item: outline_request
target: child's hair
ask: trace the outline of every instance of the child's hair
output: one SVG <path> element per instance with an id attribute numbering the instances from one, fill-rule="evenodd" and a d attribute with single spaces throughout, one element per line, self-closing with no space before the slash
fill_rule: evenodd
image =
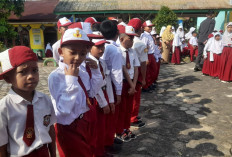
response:
<path id="1" fill-rule="evenodd" d="M 105 39 L 109 40 L 114 38 L 118 35 L 118 31 L 117 26 L 113 21 L 109 20 L 107 20 L 103 21 L 100 25 L 100 31 L 104 37 Z"/>
<path id="2" fill-rule="evenodd" d="M 198 34 L 196 33 L 198 32 L 194 31 L 193 30 L 192 34 L 196 34 L 194 33 Z"/>
<path id="3" fill-rule="evenodd" d="M 92 30 L 93 32 L 96 31 L 100 31 L 100 24 L 98 23 L 94 23 L 92 26 Z"/>

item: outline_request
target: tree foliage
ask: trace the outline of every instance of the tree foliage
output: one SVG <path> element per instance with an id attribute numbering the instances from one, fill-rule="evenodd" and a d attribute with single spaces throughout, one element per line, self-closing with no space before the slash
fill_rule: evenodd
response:
<path id="1" fill-rule="evenodd" d="M 18 34 L 14 31 L 14 27 L 12 25 L 8 24 L 8 19 L 11 14 L 11 13 L 17 15 L 15 16 L 20 16 L 21 14 L 24 10 L 24 4 L 25 0 L 0 0 L 0 37 L 8 39 L 11 38 L 15 37 Z"/>
<path id="2" fill-rule="evenodd" d="M 160 31 L 163 25 L 164 26 L 171 25 L 176 27 L 178 25 L 177 22 L 178 22 L 177 15 L 171 10 L 167 7 L 166 6 L 162 6 L 160 10 L 154 20 L 153 18 L 153 24 L 155 24 L 156 30 L 157 32 L 161 32 Z"/>

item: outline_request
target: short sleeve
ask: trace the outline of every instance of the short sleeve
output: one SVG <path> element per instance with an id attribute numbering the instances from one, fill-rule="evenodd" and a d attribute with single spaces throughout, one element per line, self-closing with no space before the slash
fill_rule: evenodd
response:
<path id="1" fill-rule="evenodd" d="M 7 111 L 5 106 L 1 101 L 0 104 L 0 146 L 2 146 L 8 143 L 8 139 L 7 124 Z"/>

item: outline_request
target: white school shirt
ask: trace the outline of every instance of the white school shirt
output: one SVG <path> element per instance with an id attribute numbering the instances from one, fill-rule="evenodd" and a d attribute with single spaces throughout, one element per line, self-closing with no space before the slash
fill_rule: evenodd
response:
<path id="1" fill-rule="evenodd" d="M 154 40 L 150 34 L 151 33 L 149 33 L 145 31 L 143 31 L 145 32 L 141 34 L 140 39 L 144 42 L 147 47 L 148 51 L 148 54 L 153 54 L 155 51 L 155 45 Z"/>
<path id="2" fill-rule="evenodd" d="M 58 40 L 57 42 L 52 45 L 52 47 L 53 57 L 56 62 L 59 63 L 60 57 L 58 50 L 60 48 L 60 44 L 61 40 Z"/>
<path id="3" fill-rule="evenodd" d="M 131 68 L 129 69 L 127 69 L 127 71 L 131 79 L 135 78 L 134 77 L 134 67 L 136 67 L 140 66 L 140 63 L 137 56 L 136 52 L 132 49 L 130 48 L 131 49 L 126 49 L 122 46 L 120 46 L 122 53 L 122 55 L 123 65 L 126 66 L 126 51 L 128 51 L 129 55 L 130 64 Z M 124 75 L 123 78 L 125 79 Z"/>
<path id="4" fill-rule="evenodd" d="M 15 157 L 27 155 L 41 145 L 51 143 L 52 140 L 49 134 L 50 126 L 54 124 L 56 120 L 54 112 L 50 98 L 46 95 L 37 91 L 36 90 L 33 98 L 32 103 L 26 100 L 17 94 L 11 89 L 6 96 L 0 100 L 0 146 L 7 144 L 8 153 L 9 153 L 11 157 Z M 27 105 L 33 104 L 34 117 L 34 121 L 35 139 L 30 147 L 27 146 L 23 140 L 24 131 L 26 126 L 27 110 Z"/>
<path id="5" fill-rule="evenodd" d="M 198 42 L 197 37 L 192 36 L 189 41 L 190 44 L 196 46 L 198 46 Z"/>
<path id="6" fill-rule="evenodd" d="M 132 47 L 135 51 L 137 54 L 138 60 L 139 58 L 140 63 L 143 62 L 147 61 L 148 59 L 147 51 L 147 47 L 140 39 L 140 38 L 135 36 L 134 38 L 134 42 Z"/>
<path id="7" fill-rule="evenodd" d="M 106 64 L 105 64 L 104 60 L 100 59 L 99 60 L 95 58 L 95 57 L 90 54 L 89 53 L 89 58 L 90 58 L 96 61 L 99 67 L 100 70 L 100 65 L 98 64 L 101 64 L 105 78 L 103 81 L 102 87 L 106 86 L 106 91 L 109 99 L 109 103 L 114 103 L 114 98 L 112 84 L 110 76 L 110 72 L 107 68 Z M 106 99 L 102 89 L 100 89 L 98 93 L 97 93 L 95 97 L 100 107 L 102 108 L 108 105 L 108 103 Z"/>
<path id="8" fill-rule="evenodd" d="M 78 81 L 78 77 L 69 75 L 65 75 L 64 68 L 69 66 L 61 61 L 59 63 L 59 67 L 52 72 L 49 76 L 48 80 L 49 90 L 50 92 L 53 105 L 57 119 L 57 123 L 65 125 L 69 125 L 70 124 L 77 118 L 82 114 L 90 110 L 86 102 L 86 97 L 84 92 L 82 88 L 79 84 Z M 83 84 L 84 84 L 89 96 L 93 98 L 97 93 L 100 89 L 103 82 L 101 74 L 99 69 L 91 69 L 92 77 L 92 79 L 90 79 L 89 75 L 86 71 L 84 64 L 82 64 L 79 68 L 79 76 L 81 77 Z"/>
<path id="9" fill-rule="evenodd" d="M 103 56 L 101 57 L 105 62 L 107 66 L 108 70 L 110 70 L 111 79 L 115 87 L 117 96 L 118 95 L 121 95 L 122 89 L 122 81 L 123 77 L 122 66 L 122 56 L 120 48 L 118 46 L 115 41 L 111 40 L 106 40 L 111 43 L 109 44 L 105 44 L 105 50 Z"/>

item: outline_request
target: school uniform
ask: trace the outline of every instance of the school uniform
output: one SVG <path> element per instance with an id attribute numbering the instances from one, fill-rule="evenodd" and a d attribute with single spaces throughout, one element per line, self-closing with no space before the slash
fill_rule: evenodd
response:
<path id="1" fill-rule="evenodd" d="M 173 51 L 172 56 L 171 63 L 176 64 L 180 64 L 181 55 L 182 47 L 181 48 L 182 44 L 181 39 L 180 40 L 179 34 L 175 34 L 173 42 L 172 53 Z"/>
<path id="2" fill-rule="evenodd" d="M 90 54 L 87 56 L 97 62 L 102 75 L 103 81 L 103 83 L 100 90 L 99 91 L 96 95 L 95 98 L 97 102 L 96 105 L 96 140 L 96 146 L 94 154 L 97 156 L 103 156 L 104 154 L 105 139 L 106 129 L 106 116 L 104 113 L 102 108 L 106 107 L 110 103 L 114 103 L 114 98 L 112 84 L 110 76 L 110 72 L 107 68 L 106 64 L 105 64 L 104 60 L 100 59 L 99 60 Z"/>
<path id="3" fill-rule="evenodd" d="M 115 102 L 117 102 L 116 97 L 116 95 L 121 95 L 122 93 L 122 81 L 123 77 L 122 72 L 122 56 L 120 48 L 118 46 L 115 41 L 111 40 L 106 40 L 111 43 L 107 44 L 105 44 L 105 50 L 103 56 L 100 58 L 105 61 L 107 68 L 110 72 L 110 76 L 112 81 L 113 90 L 115 98 Z M 114 138 L 116 131 L 116 125 L 118 117 L 119 111 L 119 106 L 121 105 L 116 105 L 115 108 L 115 112 L 114 114 L 110 113 L 111 114 L 106 115 L 106 130 L 105 145 L 107 146 L 111 146 L 114 142 Z"/>
<path id="4" fill-rule="evenodd" d="M 120 134 L 123 133 L 124 129 L 129 129 L 130 127 L 130 122 L 131 114 L 133 107 L 133 101 L 134 95 L 129 95 L 128 92 L 129 88 L 130 90 L 130 86 L 128 82 L 124 76 L 123 78 L 123 82 L 122 93 L 121 104 L 119 109 L 119 113 L 116 130 L 116 134 Z M 131 80 L 133 80 L 134 76 L 134 67 L 136 67 L 140 66 L 140 63 L 137 56 L 136 52 L 132 49 L 126 49 L 122 46 L 120 46 L 122 54 L 122 65 L 125 66 L 126 66 L 128 74 L 129 74 Z M 128 59 L 129 56 L 129 61 Z"/>
<path id="5" fill-rule="evenodd" d="M 64 70 L 65 67 L 68 68 L 68 65 L 67 65 L 61 61 L 59 63 L 59 67 L 52 72 L 49 76 L 48 80 L 49 88 L 51 95 L 53 105 L 57 119 L 57 125 L 55 126 L 57 146 L 61 157 L 64 156 L 73 157 L 77 155 L 82 156 L 93 156 L 92 140 L 91 139 L 92 127 L 95 120 L 94 114 L 92 110 L 93 101 L 91 102 L 92 98 L 97 94 L 100 89 L 103 82 L 101 74 L 99 69 L 91 69 L 91 80 L 89 74 L 86 69 L 84 64 L 80 65 L 78 77 L 69 75 L 65 75 Z"/>
<path id="6" fill-rule="evenodd" d="M 48 146 L 47 144 L 51 143 L 52 140 L 49 134 L 50 126 L 56 122 L 56 119 L 50 98 L 44 94 L 37 91 L 34 92 L 34 96 L 32 102 L 26 100 L 17 94 L 11 89 L 8 93 L 4 98 L 0 100 L 0 146 L 7 145 L 7 150 L 11 157 L 26 156 L 33 156 L 31 157 L 40 156 L 49 157 Z M 34 119 L 34 134 L 29 127 L 33 127 L 27 122 Z M 32 138 L 35 137 L 34 140 L 25 142 L 24 138 L 25 138 L 24 134 Z M 24 133 L 26 129 L 29 129 L 26 133 Z"/>
<path id="7" fill-rule="evenodd" d="M 211 40 L 209 40 L 206 44 L 204 48 L 204 52 L 203 53 L 204 57 L 204 61 L 202 71 L 203 74 L 208 75 L 210 74 L 210 63 L 211 65 L 210 60 L 211 55 L 210 52 L 210 47 L 212 43 L 211 44 Z"/>
<path id="8" fill-rule="evenodd" d="M 210 71 L 209 75 L 213 77 L 219 77 L 220 73 L 221 58 L 221 54 L 223 49 L 223 44 L 221 39 L 218 41 L 217 42 L 214 38 L 212 41 L 212 43 L 210 47 Z M 218 35 L 220 35 L 220 33 L 216 33 L 218 34 L 215 34 L 215 36 Z"/>
<path id="9" fill-rule="evenodd" d="M 224 34 L 223 33 L 222 42 L 224 47 L 221 55 L 221 61 L 220 72 L 219 79 L 223 81 L 232 81 L 232 34 L 230 33 L 226 30 Z M 230 22 L 227 26 L 227 27 L 232 25 L 232 22 Z"/>
<path id="10" fill-rule="evenodd" d="M 140 102 L 141 94 L 142 82 L 142 78 L 141 69 L 139 66 L 138 71 L 138 80 L 135 88 L 137 92 L 134 94 L 133 105 L 133 109 L 131 115 L 131 123 L 136 122 L 138 121 L 137 117 L 139 112 Z M 148 58 L 146 47 L 147 48 L 145 44 L 137 37 L 135 35 L 134 40 L 133 46 L 132 48 L 136 53 L 140 63 L 145 62 L 149 59 Z"/>
<path id="11" fill-rule="evenodd" d="M 192 36 L 189 41 L 190 47 L 190 59 L 193 63 L 194 57 L 195 55 L 195 58 L 198 54 L 198 44 L 197 37 L 194 37 Z M 193 48 L 193 46 L 196 46 L 196 49 Z"/>
<path id="12" fill-rule="evenodd" d="M 155 80 L 155 76 L 156 66 L 155 61 L 156 63 L 154 56 L 155 49 L 155 45 L 154 41 L 152 37 L 149 32 L 143 31 L 145 32 L 141 34 L 140 39 L 144 42 L 147 47 L 148 58 L 149 64 L 147 65 L 146 80 L 146 84 L 144 88 L 145 89 L 147 89 Z"/>

